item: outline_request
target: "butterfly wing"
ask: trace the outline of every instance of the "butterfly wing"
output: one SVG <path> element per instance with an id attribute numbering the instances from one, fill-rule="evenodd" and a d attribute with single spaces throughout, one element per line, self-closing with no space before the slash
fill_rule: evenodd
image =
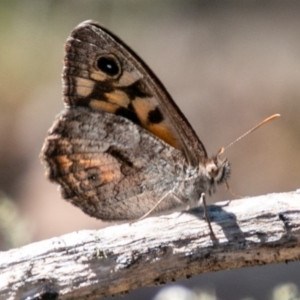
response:
<path id="1" fill-rule="evenodd" d="M 81 208 L 86 213 L 94 217 L 104 220 L 122 220 L 135 219 L 147 213 L 166 194 L 179 184 L 178 167 L 182 170 L 186 161 L 181 151 L 175 149 L 125 118 L 121 118 L 115 115 L 100 111 L 96 112 L 87 107 L 78 107 L 74 108 L 68 108 L 59 115 L 49 132 L 42 150 L 42 158 L 46 162 L 47 174 L 50 180 L 59 183 L 62 195 L 66 200 Z M 170 198 L 162 202 L 155 211 L 165 211 L 183 205 L 174 199 Z"/>
<path id="2" fill-rule="evenodd" d="M 64 94 L 64 102 L 70 106 L 86 106 L 99 111 L 103 111 L 123 116 L 138 125 L 144 128 L 170 145 L 182 151 L 190 165 L 197 166 L 201 160 L 207 157 L 205 148 L 186 119 L 176 105 L 161 83 L 141 59 L 127 46 L 118 38 L 98 24 L 91 21 L 87 21 L 78 25 L 72 32 L 66 44 L 65 66 L 63 72 Z"/>

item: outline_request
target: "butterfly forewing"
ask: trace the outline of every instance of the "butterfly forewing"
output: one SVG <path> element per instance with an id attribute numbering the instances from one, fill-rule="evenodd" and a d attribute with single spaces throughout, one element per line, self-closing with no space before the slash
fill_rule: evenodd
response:
<path id="1" fill-rule="evenodd" d="M 188 161 L 193 165 L 197 165 L 201 159 L 207 156 L 204 147 L 185 118 L 160 82 L 142 60 L 127 46 L 111 33 L 94 22 L 84 22 L 76 27 L 72 32 L 66 44 L 65 66 L 63 74 L 65 102 L 70 105 L 88 106 L 96 110 L 100 110 L 122 116 L 151 132 L 172 146 L 183 151 Z"/>

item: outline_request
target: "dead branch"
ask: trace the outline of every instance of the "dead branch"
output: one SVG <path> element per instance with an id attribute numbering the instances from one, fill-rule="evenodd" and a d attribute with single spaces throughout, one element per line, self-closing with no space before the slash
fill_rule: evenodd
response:
<path id="1" fill-rule="evenodd" d="M 296 192 L 273 194 L 233 201 L 227 206 L 222 203 L 209 206 L 209 214 L 217 241 L 212 240 L 207 224 L 203 219 L 203 209 L 149 218 L 135 223 L 113 226 L 100 230 L 85 230 L 46 240 L 8 251 L 0 253 L 0 299 L 49 299 L 79 299 L 95 299 L 132 290 L 140 287 L 160 284 L 176 279 L 206 272 L 287 261 L 299 260 L 300 252 L 300 190 Z"/>

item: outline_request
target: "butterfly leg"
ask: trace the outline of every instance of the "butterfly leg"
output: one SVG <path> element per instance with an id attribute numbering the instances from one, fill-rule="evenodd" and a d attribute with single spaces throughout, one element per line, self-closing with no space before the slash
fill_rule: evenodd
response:
<path id="1" fill-rule="evenodd" d="M 243 197 L 239 195 L 234 192 L 230 187 L 227 181 L 224 182 L 226 183 L 224 183 L 227 190 L 237 199 L 239 199 Z M 229 201 L 224 205 L 222 206 L 226 206 L 230 204 L 231 200 L 227 200 Z"/>
<path id="2" fill-rule="evenodd" d="M 171 194 L 173 194 L 172 191 L 167 192 L 163 197 L 162 195 L 162 197 L 150 210 L 141 217 L 135 221 L 139 221 L 147 217 L 157 208 L 159 204 Z"/>
<path id="3" fill-rule="evenodd" d="M 213 240 L 217 240 L 217 239 L 212 228 L 210 220 L 208 214 L 206 200 L 205 193 L 202 193 L 198 203 L 200 207 L 202 205 L 203 205 L 203 209 L 205 218 L 207 222 L 211 235 L 211 237 Z"/>

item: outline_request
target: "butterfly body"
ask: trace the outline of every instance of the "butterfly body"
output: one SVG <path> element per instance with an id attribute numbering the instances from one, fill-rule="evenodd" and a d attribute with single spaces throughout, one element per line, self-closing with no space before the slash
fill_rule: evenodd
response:
<path id="1" fill-rule="evenodd" d="M 42 150 L 42 158 L 46 165 L 48 177 L 60 185 L 62 196 L 68 201 L 81 208 L 85 213 L 103 220 L 129 220 L 141 217 L 153 208 L 161 199 L 166 198 L 155 208 L 154 213 L 197 206 L 203 192 L 214 192 L 216 184 L 223 182 L 228 178 L 230 169 L 227 160 L 222 160 L 217 156 L 209 160 L 204 147 L 185 118 L 170 97 L 160 82 L 138 56 L 117 38 L 97 24 L 91 21 L 82 23 L 74 29 L 66 45 L 65 65 L 63 75 L 65 109 L 57 118 L 49 132 Z"/>

